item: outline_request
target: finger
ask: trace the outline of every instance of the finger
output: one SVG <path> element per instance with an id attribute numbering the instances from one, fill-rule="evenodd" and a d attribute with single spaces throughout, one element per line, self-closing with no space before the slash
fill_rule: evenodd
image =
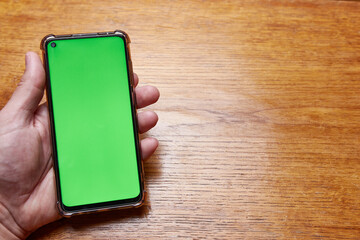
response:
<path id="1" fill-rule="evenodd" d="M 137 117 L 138 121 L 139 132 L 142 133 L 146 132 L 155 126 L 158 120 L 158 117 L 156 113 L 152 111 L 144 111 L 146 112 L 142 112 L 138 113 Z"/>
<path id="2" fill-rule="evenodd" d="M 39 131 L 42 138 L 43 139 L 48 140 L 49 138 L 49 125 L 50 127 L 49 118 L 49 114 L 47 102 L 45 102 L 41 104 L 37 109 L 34 116 L 35 116 L 36 121 L 35 122 L 35 126 L 40 125 L 38 128 L 38 132 Z"/>
<path id="3" fill-rule="evenodd" d="M 139 81 L 138 75 L 136 73 L 132 74 L 134 75 L 134 87 L 136 87 L 138 85 Z"/>
<path id="4" fill-rule="evenodd" d="M 154 103 L 159 99 L 160 95 L 159 91 L 156 87 L 150 86 L 145 86 L 141 87 L 137 87 L 135 90 L 136 98 L 137 108 L 142 108 Z"/>
<path id="5" fill-rule="evenodd" d="M 26 68 L 22 78 L 9 101 L 6 106 L 7 111 L 17 113 L 22 113 L 30 115 L 33 114 L 41 100 L 44 93 L 45 81 L 45 74 L 43 66 L 39 57 L 36 53 L 32 52 L 27 52 L 25 59 L 25 64 Z"/>
<path id="6" fill-rule="evenodd" d="M 49 127 L 49 115 L 48 106 L 47 102 L 45 102 L 38 106 L 38 107 L 35 113 L 35 117 L 37 117 L 39 121 L 41 121 L 42 124 L 47 127 L 48 125 Z"/>
<path id="7" fill-rule="evenodd" d="M 141 148 L 142 160 L 145 160 L 149 158 L 154 152 L 158 146 L 158 140 L 154 138 L 152 138 L 148 137 L 150 138 L 146 138 L 142 140 L 141 141 Z"/>

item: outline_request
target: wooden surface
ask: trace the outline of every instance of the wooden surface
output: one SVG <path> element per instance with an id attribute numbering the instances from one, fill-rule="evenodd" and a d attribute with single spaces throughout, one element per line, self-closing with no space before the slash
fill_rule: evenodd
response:
<path id="1" fill-rule="evenodd" d="M 24 53 L 29 50 L 39 51 L 41 37 L 49 33 L 61 34 L 122 29 L 130 34 L 134 69 L 144 84 L 156 85 L 161 91 L 160 101 L 150 109 L 156 110 L 160 118 L 159 125 L 148 133 L 160 140 L 160 146 L 155 155 L 145 164 L 148 198 L 144 208 L 64 219 L 39 229 L 30 239 L 237 239 L 360 239 L 360 2 L 344 1 L 151 1 L 137 2 L 127 1 L 13 1 L 0 3 L 0 107 L 6 103 L 20 78 L 24 68 Z"/>

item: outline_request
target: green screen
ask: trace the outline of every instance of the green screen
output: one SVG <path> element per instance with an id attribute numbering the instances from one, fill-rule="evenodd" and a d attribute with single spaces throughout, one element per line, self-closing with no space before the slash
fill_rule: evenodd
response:
<path id="1" fill-rule="evenodd" d="M 134 198 L 140 194 L 140 185 L 133 123 L 129 88 L 129 84 L 124 40 L 117 36 L 106 37 L 54 40 L 47 44 L 48 61 L 55 133 L 61 194 L 63 204 L 68 207 Z M 52 48 L 51 44 L 55 42 L 56 46 Z"/>

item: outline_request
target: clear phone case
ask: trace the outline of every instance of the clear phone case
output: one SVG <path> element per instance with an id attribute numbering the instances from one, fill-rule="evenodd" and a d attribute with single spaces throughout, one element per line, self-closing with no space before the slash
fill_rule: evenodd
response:
<path id="1" fill-rule="evenodd" d="M 75 210 L 71 211 L 65 210 L 61 201 L 61 195 L 59 185 L 60 185 L 59 181 L 58 166 L 57 161 L 54 157 L 54 166 L 56 179 L 57 195 L 57 206 L 61 215 L 65 217 L 70 217 L 74 215 L 78 215 L 90 213 L 129 208 L 140 207 L 142 206 L 145 200 L 146 192 L 144 189 L 144 170 L 143 165 L 141 159 L 141 154 L 139 144 L 139 134 L 135 134 L 138 156 L 140 156 L 140 164 L 139 162 L 140 170 L 140 183 L 141 199 L 134 203 L 121 204 L 97 207 L 86 208 L 79 210 Z M 131 86 L 132 84 L 132 90 L 134 87 L 134 78 L 131 58 L 130 53 L 130 39 L 128 35 L 124 31 L 118 30 L 107 32 L 73 34 L 59 35 L 50 34 L 44 37 L 41 42 L 40 47 L 42 51 L 44 67 L 45 67 L 47 81 L 49 81 L 48 61 L 47 60 L 46 46 L 50 41 L 62 39 L 73 39 L 86 38 L 108 36 L 119 36 L 125 39 L 126 51 L 126 56 L 130 81 Z M 136 128 L 136 132 L 138 133 L 138 126 L 136 118 L 136 102 L 135 91 L 131 90 L 132 106 L 133 110 L 135 122 L 134 127 Z M 54 126 L 53 124 L 51 104 L 49 104 L 52 138 L 53 150 L 54 148 Z M 49 92 L 49 84 L 47 84 L 47 92 Z M 49 103 L 49 95 L 48 98 Z"/>

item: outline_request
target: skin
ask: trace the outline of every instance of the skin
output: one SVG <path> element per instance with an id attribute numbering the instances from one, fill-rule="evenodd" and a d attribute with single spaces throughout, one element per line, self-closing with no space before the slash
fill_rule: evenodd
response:
<path id="1" fill-rule="evenodd" d="M 0 239 L 24 239 L 33 231 L 46 224 L 61 218 L 56 207 L 56 192 L 49 123 L 49 115 L 47 103 L 40 104 L 45 89 L 45 72 L 41 61 L 37 53 L 27 52 L 25 59 L 26 70 L 19 84 L 8 103 L 0 112 Z M 135 87 L 137 108 L 143 108 L 156 102 L 160 96 L 157 88 L 151 86 Z M 143 111 L 137 115 L 140 134 L 146 132 L 156 125 L 158 117 L 154 111 Z M 149 137 L 141 140 L 141 152 L 144 160 L 150 157 L 158 146 L 158 140 Z M 134 73 L 135 86 L 137 86 L 139 79 Z"/>

